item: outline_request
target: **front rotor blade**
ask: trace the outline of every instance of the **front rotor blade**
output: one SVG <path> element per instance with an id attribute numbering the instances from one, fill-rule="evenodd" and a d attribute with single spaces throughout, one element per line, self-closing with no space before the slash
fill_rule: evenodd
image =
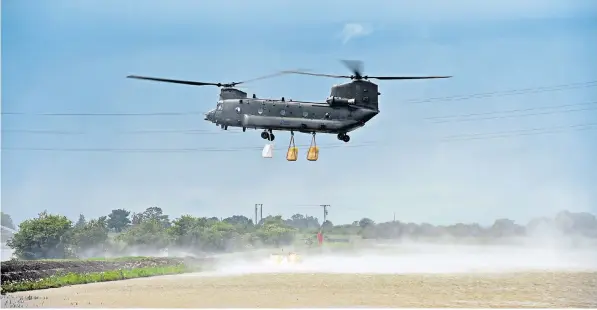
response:
<path id="1" fill-rule="evenodd" d="M 222 86 L 222 84 L 220 83 L 216 83 L 200 82 L 192 81 L 180 80 L 168 79 L 160 78 L 148 77 L 132 75 L 130 75 L 126 78 L 131 78 L 138 79 L 155 81 L 162 82 L 173 83 L 190 85 L 197 86 L 205 86 L 209 85 L 214 86 Z"/>
<path id="2" fill-rule="evenodd" d="M 402 80 L 421 79 L 433 79 L 446 78 L 450 78 L 453 76 L 422 76 L 422 77 L 404 76 L 400 77 L 396 76 L 395 77 L 389 76 L 366 76 L 365 78 L 371 79 L 386 80 Z"/>
<path id="3" fill-rule="evenodd" d="M 279 72 L 263 76 L 246 80 L 238 82 L 232 83 L 230 84 L 236 85 L 251 82 L 274 77 L 282 75 L 287 73 L 282 71 L 283 72 Z"/>
<path id="4" fill-rule="evenodd" d="M 337 78 L 351 78 L 351 76 L 341 75 L 337 75 L 323 74 L 313 73 L 298 71 L 282 71 L 282 73 L 298 74 L 314 76 L 328 77 Z"/>

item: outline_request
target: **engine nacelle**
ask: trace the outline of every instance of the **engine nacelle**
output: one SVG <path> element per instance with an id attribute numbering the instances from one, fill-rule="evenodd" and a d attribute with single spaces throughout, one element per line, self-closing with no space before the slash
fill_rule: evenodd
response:
<path id="1" fill-rule="evenodd" d="M 334 106 L 335 105 L 344 105 L 344 106 L 348 105 L 352 105 L 355 103 L 355 99 L 344 98 L 340 97 L 335 97 L 331 96 L 326 99 L 326 102 L 330 105 Z"/>

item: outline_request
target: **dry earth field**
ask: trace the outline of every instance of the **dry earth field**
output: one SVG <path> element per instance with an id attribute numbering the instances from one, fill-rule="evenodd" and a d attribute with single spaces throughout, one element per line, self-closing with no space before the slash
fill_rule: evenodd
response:
<path id="1" fill-rule="evenodd" d="M 597 272 L 530 272 L 525 273 L 473 274 L 418 274 L 396 275 L 366 274 L 256 274 L 218 277 L 195 274 L 159 277 L 83 285 L 29 292 L 10 293 L 3 307 L 158 307 L 162 308 L 215 307 L 345 307 L 358 306 L 381 307 L 569 307 L 585 308 L 597 307 Z"/>
<path id="2" fill-rule="evenodd" d="M 219 256 L 212 271 L 200 273 L 81 285 L 52 289 L 9 294 L 3 298 L 3 307 L 136 307 L 182 308 L 195 307 L 364 307 L 557 307 L 597 308 L 597 252 L 594 247 L 567 249 L 548 247 L 510 246 L 480 246 L 404 244 L 396 247 L 385 245 L 349 253 L 336 253 L 306 254 L 301 264 L 278 265 L 265 258 L 265 252 L 248 257 L 246 253 Z"/>

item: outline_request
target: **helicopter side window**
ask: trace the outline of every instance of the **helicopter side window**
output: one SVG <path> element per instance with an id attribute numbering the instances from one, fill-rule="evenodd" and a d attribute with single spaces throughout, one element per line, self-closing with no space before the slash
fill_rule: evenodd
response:
<path id="1" fill-rule="evenodd" d="M 221 111 L 223 108 L 221 103 L 218 103 L 217 108 L 218 111 Z"/>
<path id="2" fill-rule="evenodd" d="M 241 108 L 240 107 L 236 107 L 235 110 L 239 115 L 241 112 Z"/>

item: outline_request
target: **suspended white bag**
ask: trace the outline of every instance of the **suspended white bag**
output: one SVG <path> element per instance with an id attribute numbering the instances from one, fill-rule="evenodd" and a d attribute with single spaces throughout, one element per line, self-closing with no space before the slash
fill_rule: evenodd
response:
<path id="1" fill-rule="evenodd" d="M 265 158 L 273 158 L 273 150 L 274 146 L 273 143 L 271 144 L 266 144 L 263 149 L 262 153 L 262 157 Z"/>

